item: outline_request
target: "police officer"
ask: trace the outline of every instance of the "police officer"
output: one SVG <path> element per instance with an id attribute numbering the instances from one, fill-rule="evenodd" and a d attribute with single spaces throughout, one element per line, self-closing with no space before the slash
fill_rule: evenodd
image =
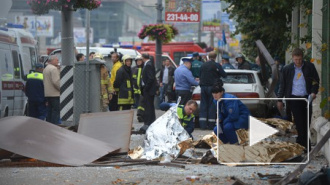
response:
<path id="1" fill-rule="evenodd" d="M 203 63 L 204 62 L 202 62 L 198 60 L 199 56 L 199 53 L 197 52 L 195 52 L 191 55 L 193 56 L 193 60 L 191 68 L 192 74 L 194 77 L 195 78 L 199 78 L 200 76 L 200 69 Z"/>
<path id="2" fill-rule="evenodd" d="M 218 136 L 223 143 L 228 143 L 233 144 L 238 143 L 238 139 L 236 134 L 236 130 L 243 128 L 244 129 L 248 129 L 249 117 L 250 113 L 248 109 L 239 99 L 235 100 L 222 100 L 222 98 L 238 98 L 231 94 L 225 93 L 223 86 L 222 80 L 221 82 L 216 82 L 212 87 L 212 97 L 213 95 L 215 105 L 217 105 L 217 100 L 220 100 L 219 107 L 219 120 L 221 129 Z M 217 130 L 219 129 L 215 125 L 214 132 L 217 136 Z"/>
<path id="3" fill-rule="evenodd" d="M 45 120 L 47 113 L 46 101 L 44 93 L 43 74 L 43 70 L 44 68 L 42 64 L 38 63 L 37 63 L 35 67 L 36 67 L 36 71 L 31 73 L 27 76 L 27 80 L 25 90 L 26 95 L 28 98 L 28 105 L 29 109 L 28 114 L 31 117 L 37 118 L 43 120 Z"/>
<path id="4" fill-rule="evenodd" d="M 229 56 L 225 54 L 223 55 L 222 56 L 222 62 L 221 60 L 222 64 L 222 68 L 225 69 L 236 69 L 230 64 L 229 60 Z"/>
<path id="5" fill-rule="evenodd" d="M 204 130 L 206 129 L 213 130 L 215 123 L 216 120 L 215 107 L 213 103 L 213 99 L 211 91 L 212 86 L 216 81 L 220 79 L 220 77 L 225 77 L 227 76 L 220 64 L 215 62 L 217 55 L 214 51 L 213 51 L 208 54 L 210 60 L 202 64 L 200 78 L 201 96 L 199 120 L 200 128 Z"/>

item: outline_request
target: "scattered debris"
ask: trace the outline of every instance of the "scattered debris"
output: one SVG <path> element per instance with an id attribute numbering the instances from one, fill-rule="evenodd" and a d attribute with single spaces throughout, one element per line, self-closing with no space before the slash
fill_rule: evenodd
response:
<path id="1" fill-rule="evenodd" d="M 120 147 L 119 153 L 125 153 L 129 151 L 130 138 L 133 120 L 134 112 L 133 110 L 128 110 L 126 111 L 102 112 L 83 114 L 80 115 L 79 127 L 78 128 L 78 133 L 110 144 L 116 144 L 116 146 Z"/>
<path id="2" fill-rule="evenodd" d="M 139 146 L 135 148 L 134 149 L 129 151 L 128 154 L 128 156 L 132 159 L 137 159 L 141 158 L 144 152 L 144 149 L 140 146 Z"/>
<path id="3" fill-rule="evenodd" d="M 330 130 L 328 130 L 326 134 L 324 136 L 316 145 L 309 154 L 309 160 L 305 163 L 301 164 L 297 169 L 290 173 L 282 179 L 275 184 L 279 185 L 284 185 L 288 184 L 292 180 L 298 176 L 305 168 L 309 163 L 317 154 L 321 149 L 326 142 L 327 142 L 330 137 Z"/>
<path id="4" fill-rule="evenodd" d="M 264 141 L 266 142 L 261 142 L 256 144 L 252 146 L 230 145 L 230 144 L 219 145 L 219 161 L 223 163 L 242 163 L 246 162 L 251 163 L 268 163 L 281 162 L 289 158 L 303 154 L 304 147 L 296 143 L 280 142 L 270 142 Z"/>
<path id="5" fill-rule="evenodd" d="M 218 159 L 214 157 L 215 155 L 210 151 L 212 150 L 208 150 L 202 158 L 201 161 L 202 164 L 219 164 L 217 160 Z"/>
<path id="6" fill-rule="evenodd" d="M 276 128 L 276 129 L 280 130 L 280 131 L 285 133 L 286 132 L 291 132 L 293 128 L 294 123 L 289 121 L 277 118 L 266 118 L 268 119 L 260 118 L 256 118 L 263 122 L 272 126 L 275 126 Z"/>
<path id="7" fill-rule="evenodd" d="M 79 166 L 90 163 L 107 154 L 115 151 L 119 149 L 119 147 L 113 146 L 107 143 L 82 135 L 65 129 L 39 119 L 22 116 L 14 116 L 12 117 L 2 118 L 0 121 L 0 148 L 20 155 L 51 163 L 73 166 Z"/>

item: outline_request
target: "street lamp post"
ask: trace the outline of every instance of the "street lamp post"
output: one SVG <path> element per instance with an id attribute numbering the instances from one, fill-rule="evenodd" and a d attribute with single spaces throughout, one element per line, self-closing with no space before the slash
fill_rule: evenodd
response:
<path id="1" fill-rule="evenodd" d="M 159 69 L 161 68 L 161 63 L 162 47 L 162 42 L 158 37 L 156 40 L 156 68 Z M 161 23 L 163 22 L 162 19 L 162 12 L 163 8 L 162 4 L 162 0 L 158 0 L 156 5 L 157 13 L 157 23 Z"/>

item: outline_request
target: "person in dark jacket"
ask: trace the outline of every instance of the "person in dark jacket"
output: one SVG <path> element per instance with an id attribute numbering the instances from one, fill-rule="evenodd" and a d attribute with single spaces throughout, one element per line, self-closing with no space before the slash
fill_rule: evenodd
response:
<path id="1" fill-rule="evenodd" d="M 194 77 L 195 78 L 200 78 L 200 69 L 203 63 L 203 61 L 202 63 L 199 59 L 199 54 L 198 52 L 194 52 L 192 55 L 193 57 L 193 61 L 191 67 L 192 74 Z"/>
<path id="2" fill-rule="evenodd" d="M 141 94 L 141 79 L 143 64 L 142 58 L 139 54 L 135 59 L 136 64 L 137 65 L 132 68 L 132 77 L 133 81 L 134 97 L 135 103 L 134 107 L 137 108 L 139 105 L 139 101 Z"/>
<path id="3" fill-rule="evenodd" d="M 221 129 L 219 129 L 219 134 L 218 136 L 221 141 L 226 144 L 227 143 L 233 144 L 238 143 L 238 139 L 236 134 L 236 130 L 241 129 L 248 129 L 249 121 L 249 117 L 250 113 L 248 109 L 239 99 L 235 100 L 222 100 L 222 98 L 238 98 L 231 94 L 225 93 L 223 86 L 222 88 L 223 82 L 218 82 L 213 85 L 212 90 L 212 95 L 214 99 L 214 103 L 216 106 L 219 99 L 218 109 L 219 121 Z M 217 136 L 218 131 L 218 127 L 216 125 L 214 128 L 214 132 Z"/>
<path id="4" fill-rule="evenodd" d="M 314 64 L 307 61 L 303 61 L 303 50 L 299 48 L 295 48 L 292 53 L 292 60 L 293 62 L 285 66 L 282 71 L 280 78 L 280 84 L 278 94 L 278 98 L 303 98 L 307 100 L 311 101 L 315 99 L 318 92 L 320 80 Z M 286 101 L 289 108 L 291 110 L 298 134 L 296 142 L 301 145 L 305 147 L 306 150 L 310 149 L 308 138 L 308 122 L 310 125 L 312 110 L 311 102 L 310 102 L 309 109 L 308 113 L 308 103 L 304 100 L 289 100 Z M 283 103 L 280 99 L 277 104 L 279 110 L 283 110 Z"/>
<path id="5" fill-rule="evenodd" d="M 168 91 L 168 88 L 174 88 L 170 85 L 173 85 L 174 77 L 174 71 L 175 71 L 174 67 L 172 67 L 169 59 L 167 59 L 164 61 L 164 65 L 161 70 L 159 78 L 160 93 L 159 100 L 160 100 L 159 103 L 165 102 L 164 101 Z"/>
<path id="6" fill-rule="evenodd" d="M 143 98 L 143 103 L 145 111 L 144 114 L 144 125 L 138 130 L 142 133 L 145 133 L 149 126 L 150 125 L 154 122 L 156 118 L 155 111 L 154 102 L 154 98 L 156 94 L 157 88 L 157 84 L 155 68 L 153 63 L 150 59 L 150 55 L 145 53 L 141 55 L 144 63 L 144 67 L 142 71 L 142 82 L 141 91 Z"/>
<path id="7" fill-rule="evenodd" d="M 134 99 L 133 95 L 134 95 L 132 78 L 131 67 L 133 59 L 133 58 L 128 55 L 124 55 L 123 58 L 124 65 L 119 68 L 116 74 L 116 77 L 114 83 L 114 88 L 119 88 L 118 97 L 118 102 L 119 110 L 129 110 L 134 103 Z"/>
<path id="8" fill-rule="evenodd" d="M 220 77 L 225 77 L 227 76 L 225 72 L 221 66 L 217 63 L 215 61 L 217 54 L 214 52 L 210 52 L 208 56 L 210 60 L 204 63 L 203 64 L 201 68 L 200 81 L 201 92 L 201 96 L 199 120 L 200 128 L 202 129 L 206 129 L 213 130 L 215 123 L 216 120 L 215 107 L 213 103 L 213 99 L 211 91 L 212 87 L 213 84 L 218 80 L 220 80 Z"/>
<path id="9" fill-rule="evenodd" d="M 136 64 L 137 65 L 132 68 L 133 74 L 132 72 L 133 78 L 133 86 L 134 92 L 135 108 L 137 108 L 137 118 L 139 122 L 144 122 L 143 118 L 144 112 L 143 97 L 141 93 L 141 88 L 143 63 L 142 56 L 138 55 L 135 59 Z"/>
<path id="10" fill-rule="evenodd" d="M 43 120 L 45 120 L 47 113 L 46 101 L 44 93 L 43 74 L 43 70 L 44 68 L 42 64 L 38 63 L 35 67 L 36 67 L 36 71 L 31 73 L 27 75 L 27 80 L 25 90 L 26 95 L 28 98 L 28 115 L 31 117 L 37 118 Z"/>
<path id="11" fill-rule="evenodd" d="M 237 63 L 238 61 L 238 69 L 244 69 L 251 70 L 251 66 L 249 62 L 246 60 L 245 61 L 245 57 L 241 54 L 239 54 L 236 58 Z"/>

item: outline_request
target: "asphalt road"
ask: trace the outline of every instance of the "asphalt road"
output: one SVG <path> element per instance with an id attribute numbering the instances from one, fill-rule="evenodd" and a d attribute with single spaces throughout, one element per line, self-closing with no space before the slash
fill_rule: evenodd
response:
<path id="1" fill-rule="evenodd" d="M 267 180 L 261 180 L 256 173 L 284 175 L 293 170 L 299 165 L 277 165 L 255 166 L 242 166 L 230 167 L 222 165 L 188 164 L 185 169 L 176 167 L 144 165 L 122 167 L 118 168 L 112 167 L 35 167 L 31 168 L 17 167 L 0 168 L 0 185 L 62 185 L 83 185 L 102 184 L 106 185 L 113 184 L 231 184 L 235 181 L 229 179 L 232 175 L 249 184 L 268 184 Z M 327 164 L 326 159 L 322 156 L 318 156 L 316 160 L 312 160 L 311 163 L 305 170 L 319 171 L 322 166 Z M 132 135 L 130 147 L 131 149 L 137 146 L 143 145 L 144 135 Z M 207 131 L 196 129 L 193 134 L 195 140 L 200 138 L 206 134 L 212 133 Z M 133 128 L 137 130 L 143 125 L 134 118 Z M 192 176 L 198 176 L 199 180 L 188 181 L 187 178 L 195 178 Z M 165 112 L 157 110 L 156 112 L 157 118 Z"/>

